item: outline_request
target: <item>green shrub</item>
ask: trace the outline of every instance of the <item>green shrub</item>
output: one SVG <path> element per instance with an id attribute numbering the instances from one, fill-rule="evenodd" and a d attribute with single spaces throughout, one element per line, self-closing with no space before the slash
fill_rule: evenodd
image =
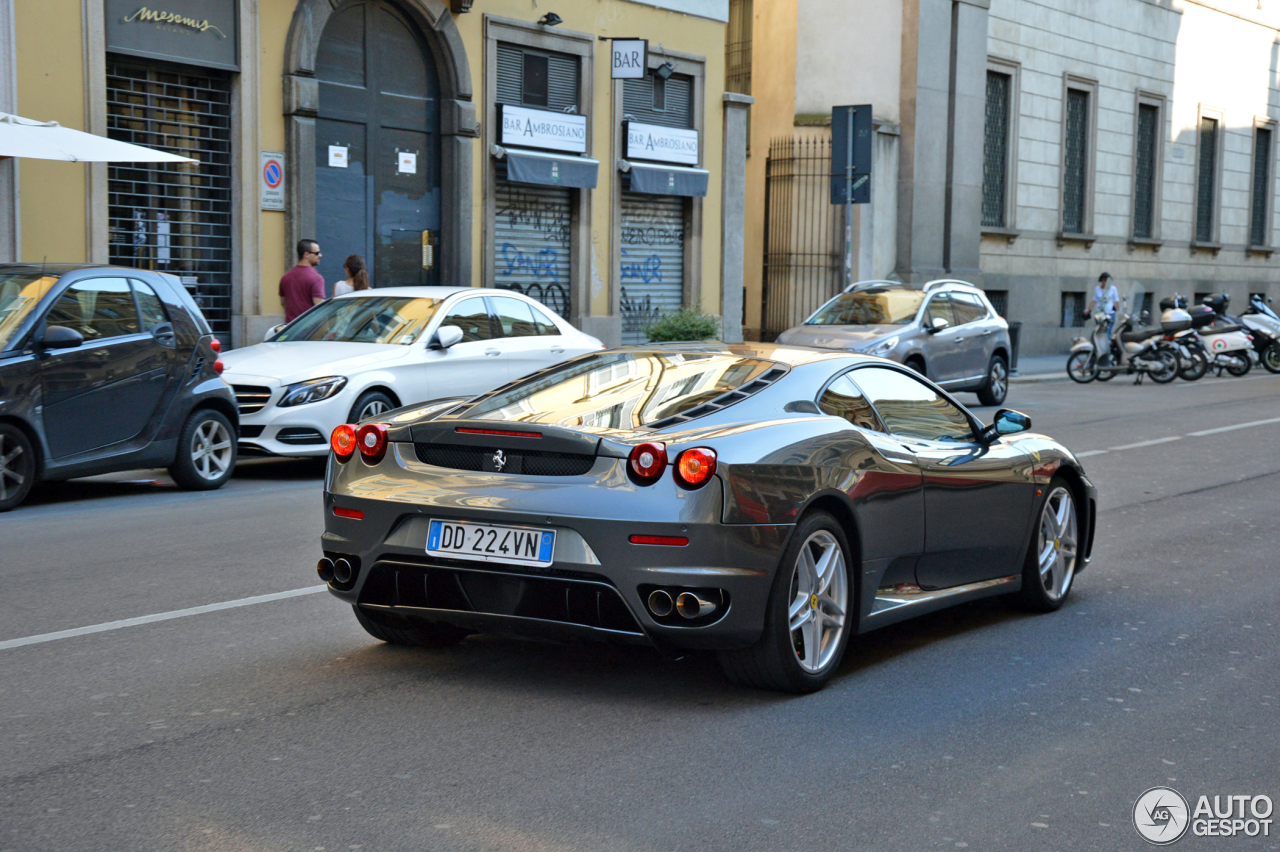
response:
<path id="1" fill-rule="evenodd" d="M 649 342 L 658 342 L 702 341 L 719 337 L 719 324 L 715 317 L 704 314 L 693 308 L 682 308 L 675 312 L 667 314 L 647 327 L 646 332 Z"/>

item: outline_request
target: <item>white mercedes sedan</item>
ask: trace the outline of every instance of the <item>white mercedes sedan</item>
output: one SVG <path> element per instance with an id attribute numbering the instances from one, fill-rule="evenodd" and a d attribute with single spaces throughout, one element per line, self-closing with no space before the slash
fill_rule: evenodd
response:
<path id="1" fill-rule="evenodd" d="M 359 291 L 324 302 L 303 314 L 263 343 L 221 354 L 224 378 L 235 391 L 240 413 L 239 448 L 242 456 L 326 456 L 331 432 L 338 425 L 376 416 L 393 408 L 434 399 L 472 396 L 571 357 L 605 348 L 599 340 L 580 331 L 536 301 L 511 291 L 482 288 L 402 287 Z"/>

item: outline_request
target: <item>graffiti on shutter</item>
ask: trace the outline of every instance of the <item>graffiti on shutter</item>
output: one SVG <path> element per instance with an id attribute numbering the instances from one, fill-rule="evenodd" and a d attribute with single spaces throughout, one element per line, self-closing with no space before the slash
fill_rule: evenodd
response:
<path id="1" fill-rule="evenodd" d="M 679 197 L 647 195 L 624 192 L 622 196 L 621 245 L 621 294 L 622 340 L 623 344 L 647 342 L 645 328 L 664 314 L 676 311 L 683 305 L 685 230 L 684 199 Z"/>
<path id="2" fill-rule="evenodd" d="M 570 207 L 571 189 L 510 183 L 500 179 L 495 186 L 495 283 L 497 288 L 514 290 L 536 299 L 564 318 L 570 316 Z"/>

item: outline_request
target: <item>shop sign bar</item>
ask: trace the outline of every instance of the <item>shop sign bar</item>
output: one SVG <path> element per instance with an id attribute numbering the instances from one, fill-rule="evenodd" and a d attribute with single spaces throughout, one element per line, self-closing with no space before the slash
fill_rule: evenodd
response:
<path id="1" fill-rule="evenodd" d="M 585 116 L 501 104 L 498 108 L 501 131 L 501 144 L 505 146 L 516 146 L 579 154 L 587 152 L 586 137 L 587 122 Z"/>
<path id="2" fill-rule="evenodd" d="M 239 71 L 238 30 L 238 0 L 105 0 L 106 49 L 111 52 L 234 71 Z"/>
<path id="3" fill-rule="evenodd" d="M 647 67 L 648 43 L 647 39 L 613 39 L 611 43 L 611 73 L 612 79 L 640 79 L 645 76 Z"/>
<path id="4" fill-rule="evenodd" d="M 625 131 L 627 136 L 626 158 L 696 166 L 699 159 L 699 136 L 696 130 L 668 127 L 627 121 Z"/>

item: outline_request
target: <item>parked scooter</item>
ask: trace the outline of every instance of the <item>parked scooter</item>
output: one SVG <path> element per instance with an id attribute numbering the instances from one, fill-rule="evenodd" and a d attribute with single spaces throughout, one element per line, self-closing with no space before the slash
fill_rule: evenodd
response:
<path id="1" fill-rule="evenodd" d="M 1234 376 L 1243 376 L 1251 370 L 1253 359 L 1254 339 L 1237 319 L 1226 314 L 1230 296 L 1221 293 L 1205 297 L 1200 306 L 1193 306 L 1188 310 L 1192 315 L 1194 324 L 1197 313 L 1196 308 L 1206 308 L 1213 312 L 1213 319 L 1209 324 L 1196 328 L 1212 359 L 1210 366 L 1218 370 L 1220 376 L 1223 370 Z"/>
<path id="2" fill-rule="evenodd" d="M 1271 373 L 1280 373 L 1280 317 L 1267 303 L 1270 299 L 1265 300 L 1256 294 L 1250 299 L 1250 304 L 1239 317 L 1240 322 L 1247 328 L 1254 339 L 1255 349 L 1261 364 Z"/>
<path id="3" fill-rule="evenodd" d="M 1108 342 L 1108 330 L 1112 319 L 1102 310 L 1092 315 L 1096 326 L 1090 338 L 1076 340 L 1067 361 L 1067 374 L 1074 382 L 1087 383 L 1096 379 L 1105 381 L 1119 374 L 1136 374 L 1135 385 L 1148 375 L 1156 382 L 1163 384 L 1173 381 L 1178 375 L 1180 364 L 1173 346 L 1164 342 L 1164 330 L 1157 328 L 1133 331 L 1135 316 L 1122 305 L 1117 308 L 1113 334 Z M 1142 294 L 1136 294 L 1134 301 L 1138 305 Z"/>
<path id="4" fill-rule="evenodd" d="M 1176 295 L 1160 301 L 1161 315 L 1161 323 L 1165 341 L 1176 348 L 1179 359 L 1179 377 L 1189 381 L 1195 381 L 1201 378 L 1207 373 L 1211 359 L 1200 337 L 1192 326 L 1193 322 L 1191 315 L 1186 309 L 1186 298 Z"/>

